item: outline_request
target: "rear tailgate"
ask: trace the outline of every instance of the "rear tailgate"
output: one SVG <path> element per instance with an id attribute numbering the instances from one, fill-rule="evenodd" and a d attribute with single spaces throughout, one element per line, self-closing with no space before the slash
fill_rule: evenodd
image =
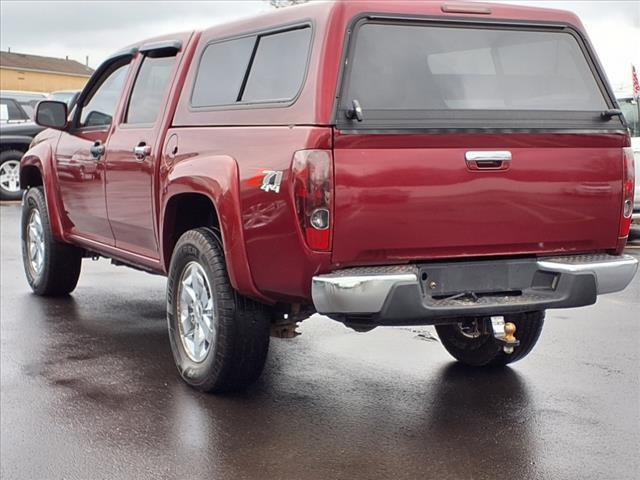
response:
<path id="1" fill-rule="evenodd" d="M 385 260 L 406 260 L 445 257 L 583 251 L 615 249 L 620 218 L 622 165 L 622 135 L 546 135 L 335 135 L 335 210 L 333 260 L 339 263 L 375 263 Z M 505 170 L 474 170 L 465 159 L 465 153 L 493 151 L 510 152 L 512 160 Z"/>
<path id="2" fill-rule="evenodd" d="M 622 204 L 623 147 L 629 140 L 620 117 L 600 115 L 616 105 L 585 42 L 573 27 L 494 23 L 478 25 L 455 21 L 423 21 L 369 17 L 358 22 L 351 37 L 337 112 L 334 148 L 335 202 L 333 253 L 334 263 L 355 264 L 450 257 L 598 251 L 616 248 Z M 361 106 L 364 118 L 358 120 L 355 106 Z"/>

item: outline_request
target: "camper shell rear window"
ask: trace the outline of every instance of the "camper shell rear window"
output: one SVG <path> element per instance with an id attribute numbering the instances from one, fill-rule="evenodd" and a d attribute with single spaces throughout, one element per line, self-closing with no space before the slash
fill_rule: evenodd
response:
<path id="1" fill-rule="evenodd" d="M 435 128 L 440 129 L 473 128 L 525 129 L 536 128 L 621 128 L 622 124 L 618 117 L 605 121 L 599 114 L 613 107 L 610 98 L 584 43 L 572 28 L 489 23 L 481 24 L 393 19 L 366 20 L 357 22 L 349 45 L 337 111 L 337 124 L 345 129 Z M 363 111 L 363 120 L 350 119 L 355 99 Z"/>

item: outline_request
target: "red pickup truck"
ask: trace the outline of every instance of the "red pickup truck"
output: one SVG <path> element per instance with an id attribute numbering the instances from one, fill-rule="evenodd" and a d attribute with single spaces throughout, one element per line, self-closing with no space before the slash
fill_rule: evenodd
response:
<path id="1" fill-rule="evenodd" d="M 244 388 L 258 377 L 264 365 L 271 331 L 285 335 L 316 311 L 362 332 L 380 326 L 434 324 L 444 346 L 457 360 L 475 366 L 504 365 L 526 356 L 539 337 L 546 309 L 593 305 L 598 295 L 625 289 L 637 270 L 637 260 L 622 254 L 631 222 L 634 182 L 634 165 L 627 126 L 579 19 L 569 12 L 504 5 L 400 1 L 338 1 L 287 8 L 249 20 L 145 41 L 117 52 L 98 68 L 70 113 L 64 103 L 43 100 L 37 108 L 37 122 L 49 128 L 37 136 L 21 162 L 23 255 L 26 276 L 36 295 L 66 295 L 76 287 L 83 257 L 108 256 L 113 262 L 168 276 L 167 313 L 172 350 L 181 376 L 191 385 L 206 392 Z"/>

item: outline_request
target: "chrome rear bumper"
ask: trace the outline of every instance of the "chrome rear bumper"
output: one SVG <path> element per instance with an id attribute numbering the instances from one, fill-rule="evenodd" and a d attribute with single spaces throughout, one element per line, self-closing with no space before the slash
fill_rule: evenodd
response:
<path id="1" fill-rule="evenodd" d="M 541 309 L 578 307 L 595 303 L 597 295 L 620 291 L 630 283 L 638 267 L 638 261 L 629 255 L 617 256 L 601 255 L 579 255 L 547 258 L 438 263 L 418 265 L 354 268 L 313 277 L 312 296 L 316 311 L 337 319 L 352 318 L 368 319 L 377 324 L 428 324 L 430 319 L 456 316 L 490 314 L 503 314 Z"/>
<path id="2" fill-rule="evenodd" d="M 586 256 L 575 256 L 557 257 L 545 259 L 539 259 L 537 263 L 540 269 L 559 273 L 580 274 L 591 274 L 595 276 L 598 295 L 617 292 L 626 288 L 634 277 L 638 267 L 638 260 L 629 255 L 617 256 L 608 256 L 601 258 L 593 258 L 594 256 L 584 255 Z"/>

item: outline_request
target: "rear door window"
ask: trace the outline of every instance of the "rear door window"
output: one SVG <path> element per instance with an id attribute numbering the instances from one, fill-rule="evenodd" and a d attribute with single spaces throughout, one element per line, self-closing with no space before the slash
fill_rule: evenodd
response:
<path id="1" fill-rule="evenodd" d="M 157 118 L 172 74 L 176 59 L 175 56 L 154 57 L 146 56 L 143 61 L 139 71 L 133 88 L 125 121 L 128 124 L 154 124 Z"/>
<path id="2" fill-rule="evenodd" d="M 486 112 L 486 117 L 507 118 L 509 111 L 566 112 L 599 112 L 608 108 L 604 95 L 577 39 L 568 31 L 532 30 L 498 27 L 440 26 L 432 24 L 403 24 L 399 23 L 365 23 L 356 31 L 355 44 L 350 53 L 346 88 L 341 97 L 341 108 L 344 113 L 356 99 L 370 119 L 397 118 L 397 112 L 404 112 L 404 118 L 449 117 L 448 111 Z"/>

